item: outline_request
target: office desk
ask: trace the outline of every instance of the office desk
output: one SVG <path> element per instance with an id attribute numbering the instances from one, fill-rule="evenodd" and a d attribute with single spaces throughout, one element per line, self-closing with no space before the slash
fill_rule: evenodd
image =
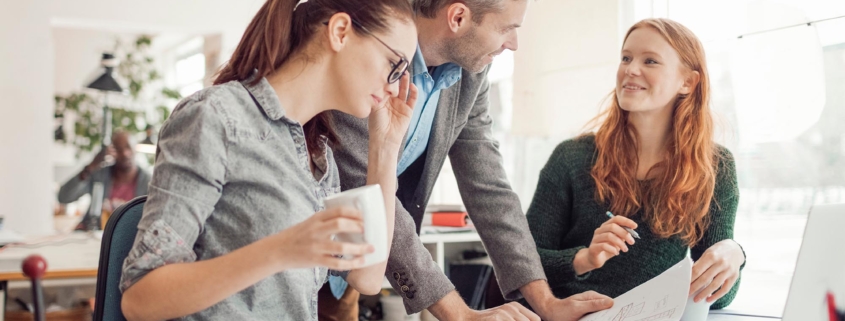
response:
<path id="1" fill-rule="evenodd" d="M 21 270 L 21 263 L 28 255 L 37 254 L 45 258 L 47 265 L 47 269 L 44 279 L 61 279 L 87 277 L 96 277 L 99 259 L 100 243 L 100 235 L 80 232 L 66 235 L 30 239 L 21 245 L 11 245 L 0 249 L 0 281 L 24 281 L 28 280 Z"/>
<path id="2" fill-rule="evenodd" d="M 47 237 L 29 238 L 23 244 L 4 247 L 0 250 L 0 305 L 0 311 L 5 312 L 5 305 L 8 288 L 21 288 L 29 286 L 29 279 L 22 273 L 21 268 L 22 261 L 28 256 L 34 254 L 42 255 L 47 263 L 47 270 L 43 279 L 43 286 L 67 286 L 96 284 L 96 278 L 100 252 L 101 234 L 80 232 L 75 232 L 71 234 Z M 4 320 L 5 313 L 0 313 L 0 321 Z"/>
<path id="3" fill-rule="evenodd" d="M 781 319 L 777 317 L 759 316 L 742 315 L 724 314 L 717 314 L 711 313 L 706 320 L 711 321 L 780 321 Z"/>
<path id="4" fill-rule="evenodd" d="M 743 278 L 743 287 L 734 303 L 726 309 L 711 312 L 707 321 L 779 321 L 788 288 L 788 282 L 779 285 L 779 289 L 773 289 L 769 286 L 774 282 L 767 276 L 760 277 L 746 274 Z M 441 269 L 445 270 L 448 261 L 456 259 L 464 249 L 482 249 L 480 236 L 476 232 L 432 234 L 424 234 L 420 236 L 420 240 L 430 252 L 434 260 Z M 763 307 L 752 304 L 747 304 L 765 297 L 773 292 L 777 292 L 774 299 L 776 303 L 772 306 Z M 385 278 L 383 288 L 390 288 L 390 285 Z"/>

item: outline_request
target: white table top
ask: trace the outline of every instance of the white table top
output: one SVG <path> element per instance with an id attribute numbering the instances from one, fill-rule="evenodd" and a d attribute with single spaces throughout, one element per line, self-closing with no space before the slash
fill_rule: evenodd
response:
<path id="1" fill-rule="evenodd" d="M 780 318 L 773 317 L 751 316 L 744 315 L 722 314 L 715 314 L 711 313 L 706 320 L 711 321 L 780 321 Z"/>
<path id="2" fill-rule="evenodd" d="M 99 259 L 101 233 L 75 232 L 71 234 L 41 237 L 28 237 L 23 244 L 14 244 L 0 249 L 0 281 L 15 280 L 25 280 L 22 274 L 21 267 L 22 261 L 28 256 L 34 254 L 41 255 L 47 262 L 47 273 L 44 279 L 72 277 L 91 277 L 96 276 Z"/>

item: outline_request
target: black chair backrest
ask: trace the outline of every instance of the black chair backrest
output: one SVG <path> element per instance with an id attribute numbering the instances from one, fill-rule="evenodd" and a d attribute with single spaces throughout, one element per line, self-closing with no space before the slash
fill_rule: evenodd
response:
<path id="1" fill-rule="evenodd" d="M 104 231 L 101 246 L 97 278 L 94 317 L 94 321 L 126 321 L 121 309 L 122 294 L 119 289 L 123 263 L 132 248 L 137 231 L 137 227 L 142 215 L 146 196 L 139 196 L 117 208 L 110 217 Z"/>

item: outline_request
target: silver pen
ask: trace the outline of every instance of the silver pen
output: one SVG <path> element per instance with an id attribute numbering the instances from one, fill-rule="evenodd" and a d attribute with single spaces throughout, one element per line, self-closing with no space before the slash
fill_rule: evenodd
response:
<path id="1" fill-rule="evenodd" d="M 640 238 L 637 232 L 632 229 L 627 227 L 623 227 L 630 235 L 637 239 L 641 239 Z M 613 218 L 615 216 L 609 211 L 606 212 L 606 213 L 609 218 Z"/>

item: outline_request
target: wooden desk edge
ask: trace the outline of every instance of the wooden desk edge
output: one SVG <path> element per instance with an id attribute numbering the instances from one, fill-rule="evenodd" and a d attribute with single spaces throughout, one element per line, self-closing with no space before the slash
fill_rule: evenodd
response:
<path id="1" fill-rule="evenodd" d="M 65 270 L 47 271 L 42 280 L 59 279 L 78 278 L 97 277 L 97 272 L 96 268 L 91 270 Z M 21 272 L 7 272 L 3 273 L 0 273 L 0 281 L 28 281 L 29 279 Z"/>

